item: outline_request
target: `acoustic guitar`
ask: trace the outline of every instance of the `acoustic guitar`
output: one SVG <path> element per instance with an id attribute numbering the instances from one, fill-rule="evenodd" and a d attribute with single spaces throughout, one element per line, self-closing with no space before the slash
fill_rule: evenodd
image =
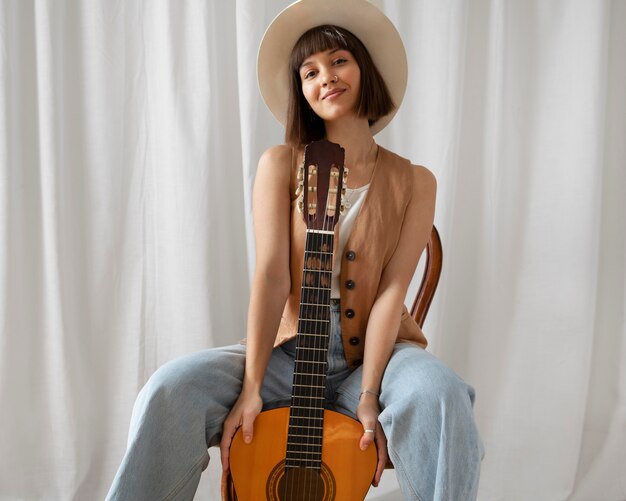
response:
<path id="1" fill-rule="evenodd" d="M 259 413 L 254 424 L 254 437 L 251 444 L 244 444 L 241 428 L 234 436 L 230 451 L 230 469 L 233 482 L 227 496 L 237 501 L 355 501 L 364 499 L 374 475 L 376 466 L 376 448 L 371 446 L 365 451 L 360 450 L 359 441 L 364 429 L 359 422 L 347 416 L 325 408 L 326 374 L 330 327 L 330 300 L 333 259 L 334 229 L 342 209 L 341 204 L 347 171 L 344 165 L 344 150 L 338 145 L 322 139 L 306 146 L 304 163 L 299 172 L 298 194 L 303 193 L 298 203 L 307 228 L 291 402 L 290 406 Z"/>

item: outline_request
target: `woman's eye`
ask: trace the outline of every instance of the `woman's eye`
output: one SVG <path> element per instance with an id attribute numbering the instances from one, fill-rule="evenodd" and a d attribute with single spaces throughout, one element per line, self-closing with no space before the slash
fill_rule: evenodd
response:
<path id="1" fill-rule="evenodd" d="M 306 79 L 310 78 L 315 75 L 315 72 L 312 70 L 307 72 L 304 75 L 304 79 Z"/>
<path id="2" fill-rule="evenodd" d="M 336 65 L 345 63 L 346 61 L 347 63 L 347 59 L 343 58 L 338 58 L 332 63 Z"/>

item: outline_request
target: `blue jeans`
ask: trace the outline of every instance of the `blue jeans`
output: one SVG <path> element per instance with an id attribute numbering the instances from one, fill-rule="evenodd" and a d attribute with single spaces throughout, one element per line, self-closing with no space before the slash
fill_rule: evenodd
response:
<path id="1" fill-rule="evenodd" d="M 245 359 L 245 345 L 236 345 L 206 350 L 168 362 L 156 371 L 140 392 L 133 410 L 126 453 L 106 499 L 120 501 L 192 500 L 202 472 L 208 466 L 208 448 L 219 444 L 223 422 L 241 390 Z M 405 499 L 467 501 L 476 498 L 483 449 L 473 417 L 474 390 L 432 355 L 417 346 L 399 342 L 395 347 L 383 377 L 380 400 L 382 410 L 379 419 L 388 440 L 388 451 Z M 331 307 L 331 335 L 328 362 L 327 395 L 329 407 L 354 417 L 360 394 L 361 368 L 349 371 L 344 355 L 341 337 L 339 302 L 333 300 Z M 289 405 L 295 352 L 295 340 L 274 349 L 267 369 L 261 394 L 265 409 Z"/>

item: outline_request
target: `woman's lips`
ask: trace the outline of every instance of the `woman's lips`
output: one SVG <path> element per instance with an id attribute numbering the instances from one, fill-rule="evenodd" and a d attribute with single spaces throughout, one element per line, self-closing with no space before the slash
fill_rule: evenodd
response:
<path id="1" fill-rule="evenodd" d="M 328 99 L 332 99 L 342 94 L 345 90 L 346 89 L 332 89 L 334 90 L 328 92 L 324 95 L 322 99 L 324 100 L 328 98 Z"/>

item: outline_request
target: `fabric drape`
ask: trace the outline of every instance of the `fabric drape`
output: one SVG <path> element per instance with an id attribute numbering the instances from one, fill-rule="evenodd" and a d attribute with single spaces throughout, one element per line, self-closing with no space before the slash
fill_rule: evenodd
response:
<path id="1" fill-rule="evenodd" d="M 245 335 L 249 286 L 254 263 L 251 193 L 257 159 L 264 149 L 282 141 L 282 129 L 262 103 L 256 84 L 256 51 L 264 29 L 289 0 L 186 1 L 3 0 L 0 13 L 0 500 L 102 500 L 123 454 L 133 401 L 144 382 L 159 365 L 182 354 L 238 341 Z M 432 351 L 477 389 L 476 417 L 485 445 L 479 500 L 622 501 L 626 498 L 626 70 L 626 3 L 622 0 L 387 0 L 374 2 L 394 21 L 406 45 L 410 75 L 406 97 L 395 120 L 376 138 L 380 144 L 431 169 L 438 178 L 437 223 L 444 246 L 443 276 L 424 330 Z M 215 453 L 195 499 L 219 499 L 219 456 Z M 367 499 L 400 500 L 392 470 L 385 472 L 382 486 Z"/>

